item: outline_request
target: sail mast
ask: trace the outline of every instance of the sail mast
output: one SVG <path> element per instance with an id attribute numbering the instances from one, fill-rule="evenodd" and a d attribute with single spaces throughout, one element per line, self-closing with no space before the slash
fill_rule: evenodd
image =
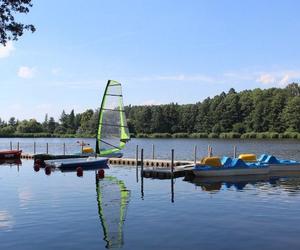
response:
<path id="1" fill-rule="evenodd" d="M 98 125 L 96 137 L 96 151 L 95 149 L 96 154 L 100 154 L 99 145 L 99 143 L 98 139 L 100 135 L 101 137 L 101 126 L 100 128 L 101 118 L 102 112 L 105 101 L 105 98 L 108 88 L 109 85 L 111 80 L 108 80 L 103 96 L 99 112 Z"/>

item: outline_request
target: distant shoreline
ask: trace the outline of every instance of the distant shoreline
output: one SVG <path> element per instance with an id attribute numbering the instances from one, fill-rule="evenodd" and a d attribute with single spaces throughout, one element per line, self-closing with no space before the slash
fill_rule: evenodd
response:
<path id="1" fill-rule="evenodd" d="M 176 133 L 172 134 L 170 133 L 157 133 L 147 134 L 143 133 L 137 134 L 132 134 L 131 137 L 134 138 L 148 138 L 152 139 L 157 138 L 182 138 L 189 139 L 187 138 L 194 139 L 300 139 L 300 133 L 296 132 L 286 132 L 282 133 L 272 132 L 263 132 L 259 133 L 255 132 L 250 132 L 242 134 L 233 132 L 229 132 L 227 133 L 219 133 L 221 134 L 213 133 Z M 95 138 L 97 135 L 85 134 L 60 134 L 38 133 L 21 133 L 23 134 L 1 135 L 0 134 L 0 138 Z"/>

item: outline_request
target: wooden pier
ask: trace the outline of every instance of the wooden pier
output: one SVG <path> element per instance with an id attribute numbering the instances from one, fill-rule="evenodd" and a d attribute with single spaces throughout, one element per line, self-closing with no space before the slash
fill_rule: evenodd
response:
<path id="1" fill-rule="evenodd" d="M 171 160 L 157 159 L 143 159 L 144 167 L 161 167 L 170 168 L 171 166 Z M 109 164 L 114 165 L 123 165 L 132 166 L 141 165 L 141 160 L 138 160 L 130 158 L 110 158 L 109 160 Z M 187 165 L 193 163 L 190 161 L 174 161 L 174 167 L 178 166 Z"/>
<path id="2" fill-rule="evenodd" d="M 143 177 L 147 178 L 162 179 L 168 179 L 186 176 L 186 175 L 190 175 L 192 174 L 192 170 L 194 166 L 194 164 L 190 164 L 186 165 L 178 166 L 174 167 L 173 172 L 171 168 L 148 168 L 144 169 L 142 173 Z"/>
<path id="3" fill-rule="evenodd" d="M 156 159 L 143 159 L 143 161 L 131 158 L 109 158 L 108 162 L 110 165 L 131 166 L 141 166 L 143 163 L 142 176 L 146 178 L 150 178 L 167 179 L 181 177 L 192 172 L 192 168 L 194 167 L 194 162 L 190 161 L 173 161 L 173 170 L 172 167 L 172 160 Z M 32 160 L 35 155 L 27 153 L 21 153 L 21 159 Z"/>
<path id="4" fill-rule="evenodd" d="M 34 157 L 34 155 L 32 154 L 26 153 L 22 153 L 20 158 L 23 159 L 33 159 Z"/>

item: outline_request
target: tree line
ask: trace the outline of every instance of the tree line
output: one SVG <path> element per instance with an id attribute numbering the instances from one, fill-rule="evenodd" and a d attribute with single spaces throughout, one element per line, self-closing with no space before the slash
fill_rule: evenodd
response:
<path id="1" fill-rule="evenodd" d="M 15 117 L 11 117 L 7 122 L 0 118 L 0 136 L 28 136 L 28 135 L 45 137 L 56 136 L 67 136 L 67 137 L 79 135 L 80 136 L 92 137 L 96 134 L 98 122 L 99 114 L 98 110 L 89 109 L 82 113 L 75 114 L 74 109 L 69 113 L 64 112 L 63 110 L 58 122 L 52 117 L 48 117 L 47 113 L 43 122 L 41 123 L 34 119 L 19 121 Z"/>
<path id="2" fill-rule="evenodd" d="M 224 137 L 228 136 L 235 137 L 246 136 L 251 137 L 251 133 L 271 133 L 274 135 L 288 133 L 300 133 L 300 87 L 298 83 L 293 83 L 284 88 L 278 88 L 245 90 L 238 93 L 232 88 L 226 93 L 224 92 L 212 98 L 207 98 L 201 102 L 194 104 L 189 104 L 181 105 L 174 103 L 163 105 L 141 106 L 126 106 L 125 109 L 129 129 L 132 135 L 143 137 L 154 135 L 154 137 Z M 94 136 L 97 130 L 99 115 L 99 110 L 88 109 L 87 111 L 75 114 L 73 109 L 69 114 L 63 111 L 58 122 L 52 117 L 46 115 L 44 121 L 41 123 L 34 119 L 19 121 L 12 117 L 7 122 L 0 119 L 0 135 L 3 136 L 38 134 L 45 136 L 62 136 L 66 135 L 81 136 Z"/>
<path id="3" fill-rule="evenodd" d="M 126 111 L 130 127 L 130 131 L 134 133 L 143 133 L 147 134 L 156 133 L 214 133 L 218 134 L 223 133 L 234 132 L 242 134 L 249 132 L 275 132 L 279 133 L 288 132 L 300 132 L 300 87 L 298 83 L 293 83 L 284 88 L 278 88 L 246 90 L 238 93 L 232 88 L 226 93 L 224 92 L 212 98 L 207 98 L 201 102 L 194 104 L 180 105 L 173 103 L 167 105 L 147 106 L 130 106 L 126 107 Z"/>

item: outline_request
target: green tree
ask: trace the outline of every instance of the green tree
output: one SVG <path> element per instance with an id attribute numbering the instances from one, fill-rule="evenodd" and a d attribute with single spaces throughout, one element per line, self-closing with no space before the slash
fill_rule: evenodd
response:
<path id="1" fill-rule="evenodd" d="M 44 132 L 48 132 L 48 114 L 46 114 L 44 120 L 44 122 L 42 124 Z"/>
<path id="2" fill-rule="evenodd" d="M 67 133 L 70 134 L 74 134 L 76 132 L 75 121 L 75 117 L 74 110 L 71 110 L 70 114 L 68 115 L 67 122 Z"/>
<path id="3" fill-rule="evenodd" d="M 94 111 L 92 109 L 88 109 L 88 110 L 81 114 L 81 119 L 80 124 L 79 133 L 82 133 L 87 134 L 92 133 L 93 128 L 92 128 L 91 124 L 91 120 L 94 114 Z"/>
<path id="4" fill-rule="evenodd" d="M 135 115 L 136 120 L 135 125 L 136 131 L 139 133 L 150 133 L 152 132 L 151 129 L 152 111 L 150 106 L 144 106 L 146 107 L 140 108 L 138 109 L 136 114 Z"/>
<path id="5" fill-rule="evenodd" d="M 17 131 L 20 133 L 38 133 L 43 132 L 43 129 L 42 124 L 41 124 L 34 119 L 30 119 L 29 121 L 25 120 L 19 123 L 19 125 L 17 127 Z"/>
<path id="6" fill-rule="evenodd" d="M 5 127 L 0 128 L 0 135 L 3 136 L 9 136 L 15 133 L 15 127 L 14 127 L 10 125 Z"/>
<path id="7" fill-rule="evenodd" d="M 14 15 L 25 14 L 27 14 L 32 6 L 31 0 L 0 0 L 0 44 L 6 45 L 6 43 L 10 40 L 18 40 L 19 37 L 22 36 L 25 30 L 29 30 L 34 33 L 35 28 L 32 24 L 26 25 L 20 22 L 16 22 Z"/>
<path id="8" fill-rule="evenodd" d="M 52 117 L 50 117 L 48 122 L 47 131 L 47 132 L 52 133 L 54 133 L 55 130 L 58 125 L 55 121 L 56 120 Z"/>
<path id="9" fill-rule="evenodd" d="M 17 124 L 16 118 L 15 117 L 11 117 L 8 122 L 9 125 L 13 127 L 15 127 Z"/>
<path id="10" fill-rule="evenodd" d="M 285 108 L 283 112 L 283 119 L 285 120 L 288 130 L 291 131 L 300 132 L 300 96 L 296 96 L 290 100 Z"/>

